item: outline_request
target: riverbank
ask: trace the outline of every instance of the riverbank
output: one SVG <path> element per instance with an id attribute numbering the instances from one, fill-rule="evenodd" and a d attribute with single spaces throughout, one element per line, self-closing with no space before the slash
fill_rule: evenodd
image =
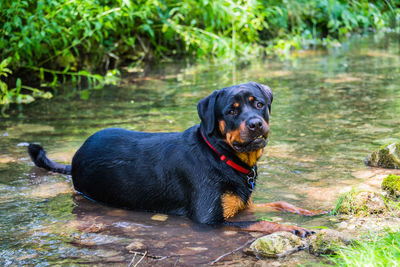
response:
<path id="1" fill-rule="evenodd" d="M 228 1 L 224 0 L 212 1 L 155 1 L 132 2 L 120 0 L 113 0 L 102 6 L 96 1 L 73 1 L 65 2 L 61 0 L 48 2 L 43 0 L 24 2 L 7 0 L 0 3 L 0 77 L 1 81 L 0 102 L 3 112 L 11 103 L 30 103 L 36 98 L 50 98 L 64 82 L 72 82 L 71 90 L 103 87 L 109 76 L 117 76 L 122 66 L 130 65 L 134 66 L 143 62 L 158 62 L 185 57 L 200 58 L 244 58 L 248 60 L 256 56 L 275 55 L 288 56 L 293 49 L 308 49 L 317 45 L 330 46 L 337 46 L 352 33 L 359 32 L 382 31 L 396 29 L 396 22 L 400 15 L 399 8 L 387 1 L 377 1 L 373 3 L 361 1 L 352 1 L 348 3 L 337 1 L 262 1 L 258 0 L 246 1 Z"/>

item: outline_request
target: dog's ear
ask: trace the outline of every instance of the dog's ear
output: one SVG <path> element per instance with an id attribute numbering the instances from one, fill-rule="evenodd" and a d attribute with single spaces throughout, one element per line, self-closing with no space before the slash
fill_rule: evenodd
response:
<path id="1" fill-rule="evenodd" d="M 269 113 L 271 113 L 271 106 L 273 99 L 273 94 L 269 86 L 261 84 L 254 82 L 250 82 L 250 84 L 251 84 L 259 89 L 262 93 L 266 99 L 268 108 L 269 109 Z"/>
<path id="2" fill-rule="evenodd" d="M 216 122 L 216 114 L 215 110 L 216 102 L 219 92 L 215 90 L 212 94 L 205 98 L 199 101 L 198 105 L 197 103 L 198 114 L 201 120 L 201 124 L 203 125 L 203 129 L 207 132 L 205 134 L 209 135 L 214 131 Z"/>

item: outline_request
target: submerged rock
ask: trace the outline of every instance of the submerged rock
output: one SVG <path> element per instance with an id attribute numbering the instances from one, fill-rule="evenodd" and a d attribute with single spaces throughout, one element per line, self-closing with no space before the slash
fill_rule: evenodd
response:
<path id="1" fill-rule="evenodd" d="M 340 246 L 344 246 L 350 244 L 352 239 L 349 235 L 333 230 L 329 229 L 323 229 L 309 238 L 309 253 L 316 255 L 330 255 L 335 254 L 335 249 Z"/>
<path id="2" fill-rule="evenodd" d="M 387 207 L 383 198 L 380 194 L 374 192 L 362 191 L 351 191 L 346 193 L 339 197 L 337 201 L 336 207 L 333 213 L 336 214 L 352 214 L 360 216 L 366 216 L 370 214 L 375 214 L 382 213 L 387 211 Z"/>
<path id="3" fill-rule="evenodd" d="M 396 176 L 396 175 L 391 174 L 385 178 L 381 186 L 383 190 L 387 192 L 389 196 L 396 198 L 399 198 L 400 196 L 400 176 Z"/>
<path id="4" fill-rule="evenodd" d="M 261 237 L 254 241 L 250 246 L 249 252 L 257 256 L 262 258 L 266 257 L 271 258 L 277 258 L 281 257 L 286 256 L 305 247 L 306 245 L 306 239 L 302 239 L 295 235 L 291 233 L 287 232 L 277 232 L 272 234 Z"/>
<path id="5" fill-rule="evenodd" d="M 60 194 L 66 194 L 74 192 L 72 187 L 69 183 L 65 182 L 57 182 L 55 183 L 46 183 L 40 184 L 29 191 L 26 194 L 27 197 L 38 198 L 49 198 L 54 197 Z"/>
<path id="6" fill-rule="evenodd" d="M 374 152 L 369 156 L 367 158 L 365 161 L 366 164 L 373 167 L 379 167 L 395 169 L 400 169 L 400 143 L 394 143 L 384 146 L 382 146 L 379 150 Z"/>

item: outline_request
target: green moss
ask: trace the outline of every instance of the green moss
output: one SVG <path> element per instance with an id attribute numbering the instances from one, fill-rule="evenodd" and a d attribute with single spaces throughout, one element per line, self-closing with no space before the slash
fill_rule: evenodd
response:
<path id="1" fill-rule="evenodd" d="M 272 234 L 264 236 L 259 238 L 250 245 L 250 249 L 254 252 L 253 253 L 259 257 L 263 257 L 276 258 L 284 256 L 292 253 L 300 249 L 304 245 L 301 241 L 300 238 L 293 234 L 288 232 L 277 232 Z"/>
<path id="2" fill-rule="evenodd" d="M 328 240 L 324 239 L 322 235 L 317 235 L 315 244 L 315 248 L 319 253 L 320 254 L 332 254 L 330 253 L 329 253 L 332 249 L 333 248 L 335 247 L 335 243 L 331 242 Z M 327 253 L 322 253 L 322 252 L 326 252 Z"/>
<path id="3" fill-rule="evenodd" d="M 382 189 L 388 192 L 390 196 L 398 198 L 399 196 L 400 198 L 400 176 L 389 174 L 384 180 L 381 185 Z"/>
<path id="4" fill-rule="evenodd" d="M 333 215 L 344 214 L 348 214 L 360 216 L 366 216 L 370 214 L 382 213 L 387 210 L 386 205 L 384 200 L 380 194 L 373 192 L 361 191 L 357 191 L 353 189 L 349 192 L 343 194 L 338 198 L 335 209 L 332 212 Z"/>
<path id="5" fill-rule="evenodd" d="M 324 255 L 335 254 L 335 250 L 339 247 L 346 246 L 352 242 L 352 238 L 347 235 L 337 231 L 329 229 L 324 229 L 315 234 L 310 237 L 310 241 L 309 252 L 315 255 Z"/>
<path id="6" fill-rule="evenodd" d="M 332 213 L 335 215 L 342 214 L 352 214 L 357 213 L 358 210 L 363 209 L 363 207 L 356 207 L 355 203 L 355 199 L 356 195 L 360 193 L 354 190 L 350 190 L 352 191 L 343 194 L 339 196 L 338 201 L 337 199 L 335 208 Z"/>
<path id="7" fill-rule="evenodd" d="M 379 167 L 390 168 L 399 169 L 400 167 L 400 143 L 393 143 L 387 145 L 381 146 L 379 150 L 374 152 L 369 156 L 367 160 L 367 164 L 370 166 Z"/>
<path id="8" fill-rule="evenodd" d="M 383 150 L 388 146 L 392 144 L 393 143 L 387 143 L 385 144 L 380 146 L 379 149 L 379 150 Z"/>

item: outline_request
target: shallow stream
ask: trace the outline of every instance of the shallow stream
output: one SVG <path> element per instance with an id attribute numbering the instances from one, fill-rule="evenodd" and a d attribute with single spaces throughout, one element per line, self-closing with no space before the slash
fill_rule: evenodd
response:
<path id="1" fill-rule="evenodd" d="M 9 118 L 0 118 L 0 265 L 27 264 L 31 265 L 76 264 L 115 264 L 128 265 L 134 257 L 136 263 L 147 250 L 147 257 L 142 264 L 177 265 L 207 264 L 251 240 L 258 234 L 239 233 L 223 229 L 211 229 L 194 225 L 186 218 L 123 210 L 104 206 L 85 199 L 75 193 L 69 176 L 47 172 L 33 166 L 26 152 L 25 142 L 37 142 L 44 146 L 50 158 L 60 162 L 69 163 L 74 153 L 88 136 L 105 127 L 119 127 L 141 131 L 182 131 L 198 122 L 196 103 L 216 89 L 244 82 L 255 81 L 269 85 L 275 94 L 272 108 L 270 142 L 259 164 L 259 178 L 253 201 L 261 203 L 282 200 L 310 209 L 332 209 L 338 194 L 348 191 L 354 186 L 377 191 L 382 180 L 391 171 L 366 167 L 362 161 L 372 151 L 387 143 L 400 140 L 400 47 L 395 38 L 373 36 L 369 37 L 355 37 L 341 46 L 327 50 L 310 50 L 296 53 L 291 60 L 268 59 L 244 63 L 232 62 L 192 64 L 182 63 L 164 63 L 125 78 L 119 87 L 109 86 L 99 90 L 62 93 L 50 100 L 36 102 L 17 111 Z M 335 227 L 335 218 L 328 215 L 309 217 L 272 212 L 254 214 L 256 218 L 296 224 L 306 227 Z M 252 215 L 243 214 L 236 219 L 246 220 Z M 250 263 L 251 258 L 244 256 Z"/>

